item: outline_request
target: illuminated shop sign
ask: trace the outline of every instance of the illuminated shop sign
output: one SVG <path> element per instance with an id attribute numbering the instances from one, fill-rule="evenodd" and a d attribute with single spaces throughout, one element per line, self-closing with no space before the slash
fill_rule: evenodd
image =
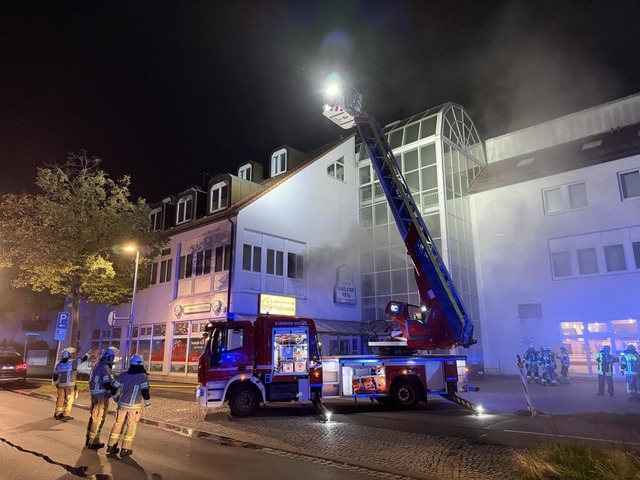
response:
<path id="1" fill-rule="evenodd" d="M 186 314 L 203 313 L 211 311 L 211 303 L 199 303 L 197 304 L 183 305 L 183 313 Z"/>
<path id="2" fill-rule="evenodd" d="M 296 316 L 296 299 L 292 297 L 277 296 L 275 295 L 259 294 L 259 314 L 266 314 L 279 315 Z"/>

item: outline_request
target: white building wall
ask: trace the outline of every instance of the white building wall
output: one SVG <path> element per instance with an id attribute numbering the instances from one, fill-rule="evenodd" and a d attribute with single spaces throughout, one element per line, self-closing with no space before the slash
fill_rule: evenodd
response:
<path id="1" fill-rule="evenodd" d="M 240 211 L 237 220 L 236 244 L 233 259 L 233 296 L 231 308 L 234 313 L 253 315 L 257 313 L 259 293 L 290 296 L 290 289 L 286 291 L 247 289 L 247 276 L 253 275 L 242 270 L 243 243 L 262 235 L 275 245 L 279 242 L 290 241 L 304 245 L 304 288 L 297 297 L 297 316 L 310 316 L 314 318 L 338 320 L 360 320 L 360 270 L 359 265 L 357 173 L 355 161 L 355 141 L 352 137 L 287 179 L 283 185 L 270 191 Z M 356 291 L 356 304 L 335 304 L 333 298 L 337 269 L 345 263 L 350 269 Z M 328 166 L 344 156 L 344 181 L 330 177 L 327 173 Z"/>
<path id="2" fill-rule="evenodd" d="M 472 212 L 475 224 L 477 261 L 479 275 L 485 366 L 488 372 L 516 373 L 516 354 L 523 354 L 531 340 L 537 348 L 545 344 L 557 352 L 561 341 L 560 322 L 610 320 L 640 317 L 640 270 L 635 269 L 632 252 L 627 252 L 627 271 L 620 273 L 602 273 L 592 276 L 577 276 L 553 280 L 548 239 L 630 227 L 640 225 L 640 200 L 621 201 L 616 172 L 640 167 L 640 155 L 627 158 L 472 195 Z M 586 181 L 589 203 L 589 208 L 544 216 L 542 189 L 579 181 Z M 541 303 L 542 318 L 518 319 L 518 305 Z"/>

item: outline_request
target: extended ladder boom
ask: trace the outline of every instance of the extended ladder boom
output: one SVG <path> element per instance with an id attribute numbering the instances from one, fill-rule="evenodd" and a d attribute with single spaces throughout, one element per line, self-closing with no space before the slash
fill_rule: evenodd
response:
<path id="1" fill-rule="evenodd" d="M 389 302 L 385 312 L 400 324 L 408 347 L 418 349 L 451 348 L 457 345 L 467 347 L 477 342 L 473 338 L 473 325 L 457 292 L 453 282 L 432 239 L 402 175 L 401 171 L 381 128 L 375 119 L 362 110 L 361 96 L 353 87 L 343 86 L 341 98 L 323 113 L 342 128 L 350 128 L 355 124 L 376 172 L 403 241 L 412 260 L 421 301 L 428 309 L 428 316 L 420 321 L 408 319 L 408 305 L 400 302 Z"/>

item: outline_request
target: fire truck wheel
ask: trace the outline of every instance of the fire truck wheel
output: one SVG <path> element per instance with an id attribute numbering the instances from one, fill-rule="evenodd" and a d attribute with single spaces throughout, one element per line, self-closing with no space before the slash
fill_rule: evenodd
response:
<path id="1" fill-rule="evenodd" d="M 405 382 L 407 381 L 394 385 L 390 396 L 394 406 L 400 409 L 412 409 L 418 404 L 419 400 L 417 390 L 415 386 L 412 382 Z"/>
<path id="2" fill-rule="evenodd" d="M 238 385 L 231 393 L 229 397 L 229 405 L 231 412 L 234 416 L 242 417 L 254 415 L 258 409 L 259 405 L 258 397 L 255 388 L 251 385 Z"/>

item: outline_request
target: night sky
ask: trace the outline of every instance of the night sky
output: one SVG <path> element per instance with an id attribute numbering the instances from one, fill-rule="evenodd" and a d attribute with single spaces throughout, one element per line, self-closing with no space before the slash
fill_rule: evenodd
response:
<path id="1" fill-rule="evenodd" d="M 202 181 L 207 173 L 236 172 L 238 165 L 250 159 L 266 165 L 271 151 L 284 144 L 305 152 L 337 139 L 344 132 L 322 116 L 323 87 L 328 76 L 335 71 L 364 95 L 365 108 L 383 125 L 451 100 L 466 107 L 484 139 L 640 92 L 640 1 L 489 1 L 485 0 L 355 1 L 187 1 L 3 1 L 0 10 L 0 193 L 38 190 L 33 186 L 37 166 L 64 162 L 68 152 L 83 149 L 103 159 L 102 168 L 115 178 L 131 174 L 133 196 L 146 198 L 152 203 Z"/>

